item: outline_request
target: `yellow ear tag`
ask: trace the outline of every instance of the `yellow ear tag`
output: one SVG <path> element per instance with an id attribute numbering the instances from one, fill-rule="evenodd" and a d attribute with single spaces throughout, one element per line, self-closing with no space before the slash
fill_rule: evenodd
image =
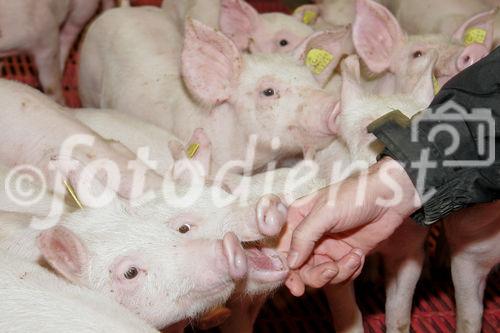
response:
<path id="1" fill-rule="evenodd" d="M 78 198 L 74 189 L 70 183 L 66 180 L 63 181 L 64 185 L 68 192 L 70 196 L 76 204 L 80 209 L 83 209 L 83 206 Z"/>
<path id="2" fill-rule="evenodd" d="M 306 62 L 307 67 L 315 74 L 318 75 L 322 73 L 326 69 L 333 59 L 333 55 L 326 51 L 322 49 L 313 48 L 307 53 Z"/>
<path id="3" fill-rule="evenodd" d="M 466 32 L 464 38 L 464 46 L 468 46 L 474 43 L 480 44 L 484 44 L 487 34 L 486 30 L 479 28 L 469 28 Z"/>
<path id="4" fill-rule="evenodd" d="M 315 20 L 317 16 L 317 13 L 313 11 L 308 10 L 304 12 L 302 22 L 307 25 L 308 25 L 312 24 Z"/>
<path id="5" fill-rule="evenodd" d="M 437 95 L 439 93 L 440 89 L 439 83 L 437 79 L 434 75 L 432 75 L 432 79 L 434 92 L 434 95 Z"/>
<path id="6" fill-rule="evenodd" d="M 192 143 L 188 148 L 186 152 L 189 159 L 190 159 L 194 158 L 198 151 L 200 147 L 201 146 L 197 143 Z"/>

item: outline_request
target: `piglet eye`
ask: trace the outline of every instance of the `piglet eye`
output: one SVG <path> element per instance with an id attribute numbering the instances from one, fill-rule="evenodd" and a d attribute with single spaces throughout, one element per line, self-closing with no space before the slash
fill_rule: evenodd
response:
<path id="1" fill-rule="evenodd" d="M 137 268 L 132 266 L 124 273 L 124 277 L 129 280 L 131 280 L 138 276 L 139 272 Z"/>
<path id="2" fill-rule="evenodd" d="M 289 43 L 286 39 L 283 39 L 279 41 L 279 45 L 283 47 L 287 46 Z"/>
<path id="3" fill-rule="evenodd" d="M 270 88 L 266 89 L 262 92 L 264 96 L 269 97 L 274 96 L 275 94 L 275 93 L 274 89 Z"/>
<path id="4" fill-rule="evenodd" d="M 181 226 L 180 226 L 178 230 L 180 233 L 184 234 L 190 231 L 191 227 L 189 224 L 185 224 Z"/>
<path id="5" fill-rule="evenodd" d="M 422 56 L 423 55 L 422 51 L 415 51 L 413 54 L 413 58 L 417 58 Z"/>

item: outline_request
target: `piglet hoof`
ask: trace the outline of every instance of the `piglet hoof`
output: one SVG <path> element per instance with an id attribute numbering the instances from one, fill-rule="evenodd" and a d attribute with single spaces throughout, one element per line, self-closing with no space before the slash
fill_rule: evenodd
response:
<path id="1" fill-rule="evenodd" d="M 246 275 L 248 270 L 247 261 L 246 255 L 243 249 L 239 240 L 234 233 L 230 232 L 226 233 L 223 239 L 223 246 L 224 254 L 226 258 L 228 263 L 229 273 L 232 279 L 237 280 L 244 278 Z"/>
<path id="2" fill-rule="evenodd" d="M 202 330 L 208 330 L 219 326 L 225 322 L 231 315 L 231 310 L 226 307 L 219 307 L 210 311 L 201 317 L 196 325 L 196 327 Z"/>
<path id="3" fill-rule="evenodd" d="M 258 226 L 259 230 L 263 235 L 270 236 L 278 236 L 286 222 L 287 210 L 286 206 L 284 205 L 279 197 L 275 195 L 266 195 L 260 199 L 257 205 L 257 212 Z"/>

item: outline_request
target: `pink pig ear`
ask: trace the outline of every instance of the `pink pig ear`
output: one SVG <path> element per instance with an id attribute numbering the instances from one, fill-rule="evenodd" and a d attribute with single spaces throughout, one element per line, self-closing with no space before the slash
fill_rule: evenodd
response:
<path id="1" fill-rule="evenodd" d="M 494 21 L 499 8 L 496 8 L 489 11 L 480 13 L 470 18 L 461 26 L 457 30 L 453 35 L 453 39 L 460 43 L 464 44 L 467 46 L 474 43 L 484 45 L 488 50 L 492 49 L 494 37 Z"/>
<path id="2" fill-rule="evenodd" d="M 372 0 L 357 0 L 356 5 L 356 15 L 353 27 L 353 41 L 357 52 L 372 72 L 380 73 L 386 70 L 390 67 L 391 61 L 397 47 L 404 40 L 404 34 L 398 22 L 388 9 Z"/>
<path id="3" fill-rule="evenodd" d="M 221 0 L 221 4 L 219 20 L 219 25 L 222 32 L 227 36 L 233 40 L 233 41 L 241 51 L 248 49 L 251 38 L 256 31 L 259 25 L 259 20 L 260 20 L 258 12 L 249 4 L 242 0 Z"/>
<path id="4" fill-rule="evenodd" d="M 318 32 L 310 36 L 302 43 L 298 46 L 294 52 L 294 56 L 301 62 L 305 64 L 311 71 L 318 82 L 322 85 L 326 84 L 337 67 L 341 59 L 345 56 L 354 52 L 354 48 L 350 39 L 351 31 L 350 26 L 344 26 L 335 30 Z"/>
<path id="5" fill-rule="evenodd" d="M 175 162 L 172 169 L 172 179 L 177 180 L 188 182 L 192 180 L 192 177 L 206 178 L 210 171 L 211 157 L 212 150 L 211 146 L 211 142 L 203 129 L 199 128 L 194 131 L 194 132 L 187 145 L 183 146 L 178 142 L 173 141 L 168 144 Z M 191 171 L 186 169 L 187 167 L 191 167 Z"/>
<path id="6" fill-rule="evenodd" d="M 240 73 L 242 60 L 239 52 L 234 43 L 221 33 L 214 30 L 198 21 L 192 20 L 188 20 L 186 24 L 184 46 L 182 53 L 182 73 L 185 82 L 191 93 L 203 103 L 214 105 L 222 103 L 230 98 L 231 90 L 235 85 Z"/>
<path id="7" fill-rule="evenodd" d="M 75 234 L 68 229 L 62 226 L 58 226 L 42 232 L 37 239 L 37 245 L 41 253 L 50 265 L 59 273 L 73 283 L 78 283 L 82 276 L 89 260 L 88 253 L 81 241 Z"/>
<path id="8" fill-rule="evenodd" d="M 303 5 L 297 8 L 296 8 L 294 12 L 293 11 L 293 16 L 299 21 L 305 24 L 310 25 L 314 25 L 318 19 L 320 15 L 320 9 L 319 5 Z"/>
<path id="9" fill-rule="evenodd" d="M 351 55 L 344 60 L 341 64 L 342 85 L 341 94 L 341 102 L 340 109 L 345 110 L 349 108 L 350 103 L 357 101 L 365 96 L 362 86 L 361 76 L 360 71 L 360 64 L 358 56 L 354 55 Z"/>

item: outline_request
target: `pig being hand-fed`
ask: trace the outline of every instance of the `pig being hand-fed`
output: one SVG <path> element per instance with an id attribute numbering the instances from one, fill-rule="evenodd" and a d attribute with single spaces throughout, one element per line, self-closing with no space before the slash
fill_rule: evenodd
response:
<path id="1" fill-rule="evenodd" d="M 5 253 L 0 252 L 0 264 L 4 267 L 0 273 L 2 284 L 0 288 L 0 296 L 3 300 L 0 304 L 0 310 L 2 314 L 0 318 L 0 331 L 5 333 L 30 332 L 50 333 L 55 332 L 112 332 L 135 333 L 160 333 L 146 323 L 114 301 L 107 298 L 94 291 L 81 287 L 73 285 L 36 264 Z"/>
<path id="2" fill-rule="evenodd" d="M 87 209 L 64 216 L 61 224 L 44 231 L 32 229 L 28 226 L 32 216 L 14 219 L 8 215 L 2 215 L 0 225 L 1 247 L 12 254 L 19 255 L 38 252 L 56 272 L 75 284 L 92 289 L 115 300 L 155 327 L 161 328 L 186 318 L 195 317 L 205 310 L 225 301 L 234 289 L 235 281 L 245 277 L 247 269 L 245 254 L 236 236 L 231 233 L 226 234 L 223 240 L 192 239 L 181 230 L 176 229 L 160 217 L 146 219 L 132 213 L 135 208 L 121 202 L 116 202 L 108 207 L 99 209 Z M 15 243 L 23 240 L 23 249 Z M 35 262 L 40 258 L 31 257 Z M 27 251 L 28 246 L 34 250 Z"/>
<path id="3" fill-rule="evenodd" d="M 224 302 L 234 287 L 233 279 L 242 279 L 249 269 L 249 278 L 274 284 L 282 282 L 288 273 L 283 258 L 274 251 L 251 249 L 246 253 L 241 249 L 239 241 L 231 231 L 236 231 L 243 241 L 256 241 L 279 234 L 287 211 L 277 196 L 265 195 L 254 204 L 239 206 L 239 202 L 218 206 L 214 203 L 214 194 L 222 200 L 229 195 L 221 185 L 209 183 L 197 173 L 186 173 L 184 167 L 191 162 L 208 168 L 211 158 L 203 150 L 211 145 L 201 130 L 196 130 L 189 144 L 196 142 L 200 149 L 190 160 L 185 156 L 186 146 L 180 150 L 184 160 L 172 166 L 172 177 L 166 180 L 164 190 L 154 192 L 155 200 L 147 196 L 127 204 L 116 198 L 107 207 L 89 208 L 64 216 L 62 224 L 44 232 L 28 228 L 30 218 L 23 224 L 6 216 L 1 225 L 2 248 L 36 260 L 35 240 L 37 236 L 41 253 L 58 272 L 73 282 L 98 290 L 118 299 L 122 304 L 139 313 L 144 319 L 158 327 L 195 315 L 220 302 Z M 64 138 L 79 133 L 90 135 L 90 131 L 79 124 L 59 106 L 32 88 L 14 82 L 0 81 L 1 93 L 9 97 L 3 98 L 5 114 L 18 115 L 3 122 L 5 137 L 23 146 L 18 151 L 4 150 L 0 157 L 12 166 L 28 162 L 43 169 L 53 153 L 57 153 Z M 82 168 L 88 158 L 108 158 L 128 164 L 131 154 L 113 150 L 108 143 L 96 138 L 96 146 L 74 154 L 82 157 Z M 80 174 L 77 169 L 68 173 L 68 180 L 78 192 L 79 186 L 95 188 L 103 187 L 98 179 L 73 176 Z M 28 122 L 37 140 L 18 133 L 17 129 Z M 194 262 L 191 258 L 201 258 L 199 253 L 208 254 L 201 262 Z M 88 206 L 88 198 L 80 197 L 81 204 Z M 247 256 L 260 260 L 247 263 Z M 191 201 L 185 198 L 195 190 Z M 49 133 L 45 132 L 51 125 L 55 129 Z M 173 149 L 173 155 L 178 156 L 179 150 Z M 177 280 L 187 284 L 181 288 Z M 160 185 L 163 181 L 153 177 Z"/>
<path id="4" fill-rule="evenodd" d="M 340 111 L 335 123 L 341 142 L 333 144 L 320 154 L 322 167 L 325 160 L 330 161 L 330 172 L 340 171 L 341 176 L 339 180 L 345 179 L 354 173 L 364 172 L 370 166 L 376 163 L 376 158 L 383 148 L 377 141 L 376 137 L 367 131 L 367 126 L 385 114 L 397 110 L 409 117 L 426 108 L 433 96 L 432 71 L 437 58 L 436 51 L 431 51 L 407 65 L 405 72 L 399 74 L 398 79 L 402 80 L 388 96 L 382 96 L 371 93 L 367 90 L 361 76 L 360 64 L 357 56 L 351 56 L 342 61 L 342 86 Z M 365 251 L 381 254 L 385 269 L 387 298 L 385 305 L 386 312 L 385 323 L 388 332 L 394 332 L 409 329 L 410 325 L 413 292 L 418 281 L 423 264 L 424 254 L 424 245 L 427 229 L 419 226 L 411 221 L 406 221 L 397 228 L 389 239 Z M 362 315 L 356 303 L 353 282 L 349 282 L 338 285 L 330 285 L 326 287 L 326 293 L 333 316 L 336 331 L 363 331 Z M 366 235 L 362 242 L 371 239 L 371 235 Z M 340 163 L 341 168 L 336 168 L 335 163 Z M 338 174 L 333 173 L 333 177 L 339 178 Z M 407 242 L 412 245 L 401 246 Z M 348 159 L 344 156 L 347 149 Z M 329 153 L 337 154 L 329 157 Z"/>
<path id="5" fill-rule="evenodd" d="M 82 48 L 80 74 L 80 91 L 84 105 L 113 109 L 135 115 L 166 129 L 182 140 L 186 140 L 196 128 L 203 128 L 212 141 L 214 172 L 228 161 L 243 161 L 252 151 L 248 147 L 255 147 L 255 158 L 250 170 L 256 170 L 273 160 L 302 153 L 304 149 L 320 149 L 330 143 L 336 135 L 329 130 L 328 122 L 336 117 L 335 108 L 337 100 L 320 87 L 326 82 L 342 57 L 344 42 L 349 41 L 349 31 L 323 32 L 311 35 L 291 55 L 261 54 L 242 54 L 233 42 L 222 34 L 196 21 L 188 21 L 183 40 L 160 10 L 140 8 L 121 8 L 109 11 L 96 20 L 89 30 Z M 104 47 L 112 40 L 113 48 Z M 131 51 L 130 44 L 138 45 Z"/>

